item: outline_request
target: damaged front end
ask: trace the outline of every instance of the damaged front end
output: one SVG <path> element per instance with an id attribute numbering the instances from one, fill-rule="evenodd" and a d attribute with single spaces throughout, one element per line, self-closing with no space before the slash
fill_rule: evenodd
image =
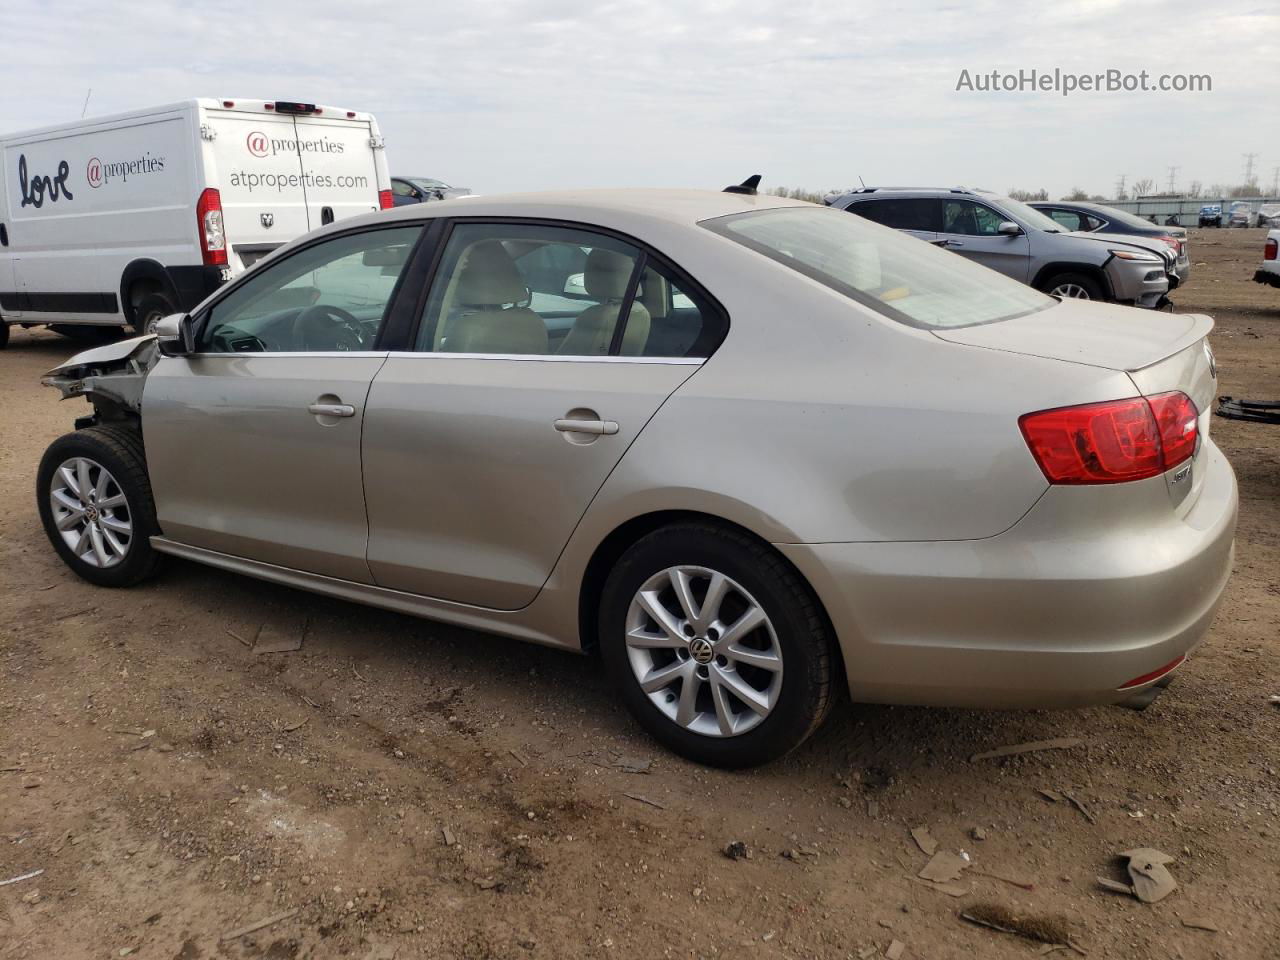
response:
<path id="1" fill-rule="evenodd" d="M 59 389 L 64 399 L 81 396 L 92 402 L 94 413 L 74 421 L 78 429 L 101 423 L 137 422 L 140 418 L 143 386 L 147 374 L 160 355 L 157 338 L 151 334 L 94 348 L 76 355 L 43 376 L 41 383 Z"/>

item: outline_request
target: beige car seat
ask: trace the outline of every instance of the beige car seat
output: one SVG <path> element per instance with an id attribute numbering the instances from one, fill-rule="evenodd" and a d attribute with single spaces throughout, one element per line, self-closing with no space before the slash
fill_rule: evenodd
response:
<path id="1" fill-rule="evenodd" d="M 527 299 L 529 292 L 514 262 L 498 240 L 486 240 L 475 244 L 467 250 L 458 277 L 453 300 L 466 309 L 451 320 L 439 349 L 448 352 L 527 355 L 548 354 L 548 332 L 542 319 L 528 307 L 508 306 Z"/>
<path id="2" fill-rule="evenodd" d="M 587 295 L 600 303 L 586 309 L 576 318 L 570 331 L 558 348 L 559 355 L 602 356 L 608 354 L 621 307 L 634 266 L 633 258 L 606 249 L 596 248 L 588 255 L 584 271 L 584 284 Z M 632 304 L 621 346 L 621 355 L 636 356 L 642 353 L 650 332 L 650 314 L 638 299 Z"/>

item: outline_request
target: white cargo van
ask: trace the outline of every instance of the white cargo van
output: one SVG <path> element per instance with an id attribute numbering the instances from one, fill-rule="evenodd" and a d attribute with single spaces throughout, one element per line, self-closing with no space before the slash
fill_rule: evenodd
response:
<path id="1" fill-rule="evenodd" d="M 72 334 L 83 325 L 127 325 L 142 331 L 168 313 L 190 309 L 220 285 L 287 241 L 328 222 L 392 205 L 390 181 L 377 123 L 369 113 L 286 101 L 200 99 L 0 137 L 3 178 L 0 205 L 0 347 L 7 338 L 7 324 L 46 325 Z"/>

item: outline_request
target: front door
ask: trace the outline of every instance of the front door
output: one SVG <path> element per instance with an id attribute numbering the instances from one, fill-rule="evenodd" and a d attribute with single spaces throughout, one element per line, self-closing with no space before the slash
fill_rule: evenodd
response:
<path id="1" fill-rule="evenodd" d="M 999 226 L 1008 219 L 986 205 L 972 200 L 947 198 L 944 202 L 942 227 L 937 237 L 942 245 L 954 252 L 1024 283 L 1028 282 L 1029 268 L 1029 240 L 1025 232 L 1015 235 L 1001 234 Z"/>
<path id="2" fill-rule="evenodd" d="M 365 558 L 367 531 L 359 449 L 369 386 L 387 355 L 374 349 L 401 272 L 422 227 L 394 225 L 331 237 L 304 248 L 228 289 L 198 321 L 197 350 L 193 355 L 161 359 L 146 378 L 144 391 L 148 464 L 161 531 L 169 540 L 226 554 L 353 581 L 371 582 Z"/>
<path id="3" fill-rule="evenodd" d="M 369 396 L 364 433 L 365 486 L 370 527 L 368 562 L 376 584 L 421 595 L 497 609 L 516 609 L 533 601 L 596 492 L 667 396 L 699 368 L 723 321 L 703 295 L 627 242 L 583 229 L 544 224 L 460 223 L 451 229 L 411 352 L 392 355 L 376 376 Z"/>

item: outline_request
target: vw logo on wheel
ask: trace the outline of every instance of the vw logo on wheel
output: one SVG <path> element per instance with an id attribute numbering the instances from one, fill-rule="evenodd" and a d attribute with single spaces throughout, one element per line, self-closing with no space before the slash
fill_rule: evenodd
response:
<path id="1" fill-rule="evenodd" d="M 714 650 L 712 645 L 707 639 L 699 637 L 694 639 L 689 642 L 689 650 L 691 655 L 696 662 L 700 664 L 707 664 L 714 658 Z"/>

